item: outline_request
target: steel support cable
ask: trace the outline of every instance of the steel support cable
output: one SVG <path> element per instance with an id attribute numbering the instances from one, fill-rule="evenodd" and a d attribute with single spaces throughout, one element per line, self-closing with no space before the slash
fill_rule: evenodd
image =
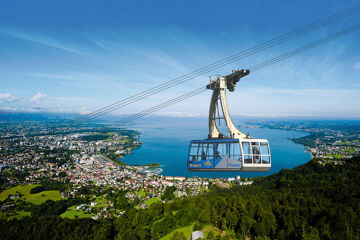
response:
<path id="1" fill-rule="evenodd" d="M 360 11 L 360 4 L 357 5 L 334 14 L 328 17 L 319 20 L 315 22 L 280 36 L 244 51 L 240 52 L 236 54 L 194 71 L 169 81 L 134 95 L 124 99 L 115 103 L 102 108 L 96 111 L 80 117 L 77 121 L 81 122 L 90 120 L 98 117 L 122 107 L 126 106 L 137 101 L 165 90 L 171 87 L 173 87 L 194 78 L 202 75 L 211 71 L 229 64 L 259 52 L 283 42 L 291 39 L 303 34 L 340 19 Z"/>
<path id="2" fill-rule="evenodd" d="M 131 115 L 131 116 L 127 118 L 112 124 L 112 126 L 121 125 L 123 125 L 130 122 L 143 117 L 157 111 L 182 101 L 199 94 L 206 91 L 206 89 L 205 88 L 201 88 L 200 91 L 195 91 L 188 93 L 190 94 L 180 96 L 179 98 L 173 99 L 156 106 L 149 109 L 143 111 L 137 114 Z"/>
<path id="3" fill-rule="evenodd" d="M 86 119 L 80 120 L 80 122 L 83 121 L 87 121 L 98 117 L 103 115 L 120 108 L 128 105 L 135 102 L 147 97 L 165 90 L 169 88 L 182 83 L 189 80 L 190 79 L 185 79 L 181 81 L 168 86 L 165 86 L 154 91 L 148 93 L 144 95 L 139 97 L 140 98 L 131 99 L 119 105 L 113 106 L 113 107 L 90 117 Z M 204 73 L 199 74 L 192 77 L 196 77 L 201 75 Z"/>
<path id="4" fill-rule="evenodd" d="M 252 72 L 254 72 L 273 64 L 303 52 L 330 41 L 352 32 L 360 29 L 360 24 L 358 24 L 351 27 L 336 33 L 323 38 L 311 43 L 304 46 L 298 48 L 292 51 L 286 53 L 257 65 L 254 66 L 249 68 Z"/>
<path id="5" fill-rule="evenodd" d="M 175 98 L 150 108 L 138 113 L 132 115 L 122 120 L 115 122 L 111 125 L 115 126 L 116 125 L 120 125 L 125 124 L 132 121 L 150 114 L 164 108 L 177 103 L 194 96 L 206 91 L 207 90 L 204 86 L 195 90 L 179 96 Z"/>
<path id="6" fill-rule="evenodd" d="M 308 29 L 310 27 L 316 23 L 319 24 L 314 26 L 316 27 L 320 27 L 319 22 L 322 25 L 329 23 L 328 21 L 332 22 L 333 21 L 338 20 L 339 17 L 344 17 L 345 15 L 352 14 L 359 10 L 360 6 L 355 5 L 355 6 L 349 9 L 347 9 L 343 11 L 333 15 L 329 17 L 318 21 L 314 23 L 297 30 L 293 31 L 288 34 L 283 35 L 277 38 L 280 38 L 290 34 L 291 33 L 299 33 L 299 30 L 301 30 L 307 32 L 311 30 L 313 30 L 313 28 Z M 158 89 L 158 87 L 163 84 L 159 84 L 161 85 L 154 87 L 154 89 L 159 90 L 153 93 L 147 93 L 151 95 L 152 95 L 158 92 L 158 91 L 162 91 L 166 89 Z M 202 74 L 206 72 L 203 72 L 198 75 L 192 76 L 192 78 L 202 75 Z M 270 43 L 276 39 L 274 39 L 260 45 L 263 45 L 267 43 Z M 134 101 L 129 101 L 131 102 L 125 102 L 125 105 L 127 105 L 133 102 Z M 117 104 L 121 102 L 119 102 L 114 104 L 107 106 L 110 107 Z M 90 114 L 94 114 L 103 109 L 101 109 Z M 144 96 L 139 96 L 142 98 L 141 99 L 147 97 L 148 95 Z M 116 107 L 114 110 L 123 106 L 113 106 Z M 172 87 L 173 85 L 169 86 L 163 86 L 167 89 L 168 87 Z M 288 40 L 289 39 L 279 39 L 283 41 Z M 89 118 L 93 118 L 97 117 L 97 114 L 92 117 Z M 227 59 L 231 58 L 237 55 L 233 55 L 233 56 L 225 59 Z M 103 111 L 107 111 L 106 106 Z M 169 82 L 165 83 L 164 84 L 167 84 L 171 82 L 170 80 Z M 269 47 L 274 45 L 269 45 L 271 46 L 266 46 L 264 47 Z M 136 101 L 141 100 L 139 99 L 134 100 Z M 235 61 L 239 60 L 240 59 L 235 59 Z M 144 93 L 149 90 L 145 91 L 141 93 Z M 296 36 L 290 36 L 292 38 Z M 217 62 L 222 62 L 223 60 L 219 61 Z M 112 109 L 108 110 L 112 112 Z M 182 83 L 183 82 L 179 82 L 178 84 Z M 101 111 L 99 114 L 102 115 Z M 327 19 L 325 23 L 324 20 Z M 302 34 L 305 32 L 300 32 Z M 187 75 L 183 75 L 185 76 L 189 75 L 188 73 Z M 278 43 L 274 43 L 272 44 L 276 44 Z M 208 70 L 210 69 L 206 69 L 204 70 Z M 186 79 L 186 81 L 188 80 L 190 79 Z M 153 89 L 153 88 L 152 88 L 148 90 Z M 247 50 L 248 51 L 251 49 Z M 262 50 L 264 49 L 259 49 Z M 128 97 L 131 98 L 133 97 Z"/>
<path id="7" fill-rule="evenodd" d="M 253 72 L 257 71 L 276 63 L 306 51 L 330 41 L 360 29 L 360 24 L 358 24 L 328 36 L 306 45 L 281 55 L 249 68 Z M 205 85 L 204 87 L 195 90 L 155 106 L 138 113 L 130 116 L 124 119 L 113 123 L 112 126 L 120 125 L 124 125 L 130 122 L 145 116 L 179 102 L 182 101 L 206 91 Z"/>

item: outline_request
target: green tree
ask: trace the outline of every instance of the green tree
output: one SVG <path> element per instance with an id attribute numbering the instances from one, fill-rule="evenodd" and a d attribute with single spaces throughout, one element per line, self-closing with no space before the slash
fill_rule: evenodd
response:
<path id="1" fill-rule="evenodd" d="M 174 186 L 172 186 L 168 187 L 170 186 L 166 187 L 166 188 L 162 197 L 160 198 L 163 200 L 173 200 L 175 198 L 174 193 L 176 191 L 176 187 Z"/>
<path id="2" fill-rule="evenodd" d="M 207 238 L 209 240 L 215 240 L 215 235 L 213 231 L 211 229 L 208 233 Z"/>
<path id="3" fill-rule="evenodd" d="M 241 218 L 241 226 L 243 234 L 244 239 L 246 239 L 249 234 L 251 228 L 256 222 L 255 220 L 251 218 L 246 215 L 243 215 Z"/>
<path id="4" fill-rule="evenodd" d="M 203 228 L 204 227 L 203 224 L 199 223 L 201 222 L 196 221 L 193 227 L 193 231 L 201 231 Z"/>

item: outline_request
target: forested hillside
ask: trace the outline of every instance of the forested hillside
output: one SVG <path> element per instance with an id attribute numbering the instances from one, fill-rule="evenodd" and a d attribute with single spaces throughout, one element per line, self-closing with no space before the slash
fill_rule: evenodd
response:
<path id="1" fill-rule="evenodd" d="M 27 217 L 21 220 L 2 221 L 0 225 L 1 239 L 149 239 L 160 238 L 181 227 L 194 224 L 194 229 L 211 229 L 206 233 L 207 239 L 283 239 L 360 239 L 360 156 L 346 161 L 341 165 L 325 164 L 319 159 L 314 159 L 303 165 L 291 170 L 283 170 L 271 176 L 255 180 L 254 184 L 249 186 L 238 186 L 227 189 L 220 189 L 213 185 L 208 193 L 195 197 L 176 200 L 166 204 L 155 203 L 145 210 L 129 209 L 122 217 L 109 220 L 76 219 L 72 220 L 59 218 L 57 211 L 47 211 L 40 208 L 36 218 Z M 172 239 L 184 239 L 183 235 L 176 232 Z M 52 205 L 46 201 L 47 206 Z"/>

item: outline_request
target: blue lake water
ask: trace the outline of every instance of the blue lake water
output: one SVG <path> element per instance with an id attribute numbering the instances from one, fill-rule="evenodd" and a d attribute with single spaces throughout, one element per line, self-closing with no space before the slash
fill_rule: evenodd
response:
<path id="1" fill-rule="evenodd" d="M 239 129 L 245 133 L 249 133 L 252 137 L 257 138 L 268 139 L 270 146 L 272 157 L 272 166 L 271 171 L 258 173 L 234 172 L 191 172 L 187 170 L 186 163 L 188 148 L 190 140 L 206 139 L 207 135 L 207 119 L 203 118 L 167 118 L 148 121 L 142 121 L 133 127 L 141 132 L 140 139 L 144 144 L 138 149 L 133 150 L 133 154 L 127 156 L 121 160 L 129 164 L 145 164 L 155 162 L 161 164 L 163 170 L 162 175 L 171 176 L 188 176 L 211 177 L 234 177 L 238 175 L 246 177 L 261 176 L 269 175 L 279 171 L 284 168 L 291 168 L 303 164 L 311 159 L 310 153 L 304 152 L 306 150 L 302 145 L 293 143 L 289 138 L 295 138 L 307 135 L 301 132 L 274 129 L 241 127 Z"/>

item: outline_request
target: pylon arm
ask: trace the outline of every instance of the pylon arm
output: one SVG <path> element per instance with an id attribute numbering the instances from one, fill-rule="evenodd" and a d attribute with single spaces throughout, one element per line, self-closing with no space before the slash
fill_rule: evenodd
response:
<path id="1" fill-rule="evenodd" d="M 247 70 L 238 70 L 227 76 L 222 76 L 213 81 L 211 81 L 207 88 L 213 90 L 210 106 L 209 113 L 209 132 L 208 139 L 217 138 L 226 138 L 226 136 L 220 132 L 216 124 L 216 119 L 220 118 L 215 115 L 219 111 L 219 107 L 218 100 L 220 100 L 221 109 L 228 131 L 228 138 L 234 139 L 247 138 L 248 136 L 237 129 L 232 120 L 230 116 L 227 102 L 226 93 L 226 89 L 233 91 L 237 83 L 241 77 L 245 76 L 250 72 Z"/>

